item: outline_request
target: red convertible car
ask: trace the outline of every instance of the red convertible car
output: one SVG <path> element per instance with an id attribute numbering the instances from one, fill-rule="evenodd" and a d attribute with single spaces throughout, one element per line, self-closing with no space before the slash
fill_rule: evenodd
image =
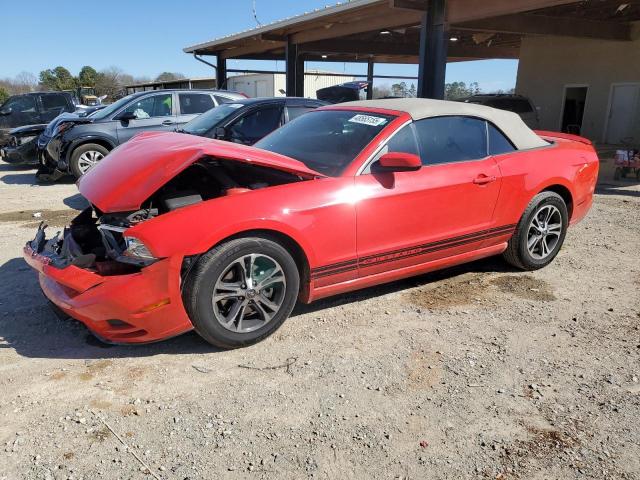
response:
<path id="1" fill-rule="evenodd" d="M 571 135 L 531 131 L 516 114 L 478 105 L 418 99 L 393 99 L 350 103 L 316 109 L 277 130 L 252 147 L 176 133 L 144 133 L 116 149 L 79 181 L 80 192 L 92 203 L 61 234 L 47 240 L 43 225 L 23 252 L 28 263 L 38 271 L 44 294 L 63 311 L 84 323 L 98 337 L 113 343 L 143 343 L 164 339 L 193 329 L 214 345 L 228 349 L 253 344 L 274 332 L 289 315 L 297 300 L 306 302 L 498 254 L 519 269 L 534 270 L 549 264 L 561 248 L 568 226 L 582 219 L 590 207 L 600 163 L 589 140 Z"/>

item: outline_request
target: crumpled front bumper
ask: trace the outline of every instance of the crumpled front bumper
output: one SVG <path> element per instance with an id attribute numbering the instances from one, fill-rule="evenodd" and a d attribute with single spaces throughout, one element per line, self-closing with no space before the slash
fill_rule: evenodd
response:
<path id="1" fill-rule="evenodd" d="M 24 248 L 24 258 L 29 265 L 38 271 L 40 285 L 46 297 L 67 314 L 85 324 L 89 330 L 102 340 L 112 343 L 145 343 L 163 340 L 186 332 L 194 328 L 182 304 L 180 288 L 180 271 L 182 262 L 180 258 L 163 259 L 135 273 L 121 275 L 103 276 L 88 270 L 72 265 L 61 268 L 54 266 L 51 256 L 37 253 L 30 241 Z"/>

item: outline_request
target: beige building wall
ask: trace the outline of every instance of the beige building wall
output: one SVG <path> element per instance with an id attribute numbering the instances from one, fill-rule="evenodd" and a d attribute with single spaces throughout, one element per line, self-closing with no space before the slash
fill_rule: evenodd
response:
<path id="1" fill-rule="evenodd" d="M 539 109 L 540 123 L 541 129 L 560 130 L 565 85 L 588 85 L 588 90 L 581 134 L 597 142 L 604 142 L 612 87 L 615 83 L 640 83 L 640 38 L 634 33 L 635 40 L 631 42 L 611 41 L 565 37 L 524 37 L 521 48 L 516 88 L 516 93 L 530 97 Z M 639 103 L 632 128 L 633 142 L 640 145 L 640 105 Z"/>

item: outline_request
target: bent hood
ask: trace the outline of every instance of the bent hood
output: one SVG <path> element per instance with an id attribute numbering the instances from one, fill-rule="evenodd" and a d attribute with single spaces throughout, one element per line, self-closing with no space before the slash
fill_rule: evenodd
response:
<path id="1" fill-rule="evenodd" d="M 142 203 L 166 183 L 189 166 L 206 156 L 221 159 L 237 161 L 276 169 L 298 175 L 305 178 L 323 177 L 324 175 L 308 168 L 302 162 L 271 152 L 228 142 L 209 139 L 186 134 L 159 132 L 144 132 L 118 147 L 82 177 L 77 184 L 81 194 L 104 213 L 131 211 L 139 209 Z"/>

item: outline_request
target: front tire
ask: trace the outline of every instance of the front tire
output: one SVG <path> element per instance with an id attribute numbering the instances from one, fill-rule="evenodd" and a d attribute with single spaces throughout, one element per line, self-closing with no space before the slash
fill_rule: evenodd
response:
<path id="1" fill-rule="evenodd" d="M 214 248 L 201 257 L 186 278 L 183 296 L 185 307 L 196 330 L 205 340 L 217 347 L 228 349 L 247 346 L 258 342 L 275 332 L 289 316 L 296 302 L 299 290 L 300 276 L 294 258 L 279 244 L 266 238 L 252 237 L 232 240 Z"/>
<path id="2" fill-rule="evenodd" d="M 109 150 L 98 144 L 89 143 L 77 147 L 72 153 L 70 160 L 70 169 L 72 174 L 77 178 L 79 178 L 87 172 L 91 168 L 105 157 L 109 152 Z"/>
<path id="3" fill-rule="evenodd" d="M 568 213 L 566 204 L 562 197 L 556 193 L 547 191 L 539 194 L 534 197 L 523 214 L 503 256 L 507 262 L 519 269 L 530 271 L 540 269 L 551 263 L 559 251 L 564 241 L 568 224 Z"/>

